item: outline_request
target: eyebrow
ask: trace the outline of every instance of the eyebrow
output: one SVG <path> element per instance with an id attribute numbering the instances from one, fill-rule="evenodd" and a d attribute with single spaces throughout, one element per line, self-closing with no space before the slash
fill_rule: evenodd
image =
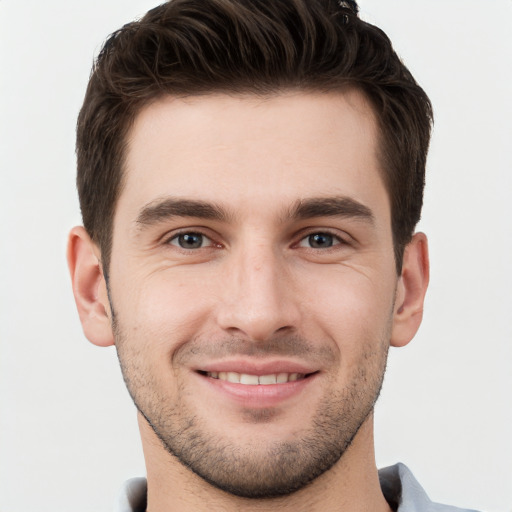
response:
<path id="1" fill-rule="evenodd" d="M 160 200 L 153 201 L 142 208 L 137 217 L 136 224 L 140 226 L 148 226 L 177 217 L 190 217 L 225 222 L 235 217 L 221 206 L 205 201 L 167 197 Z M 371 210 L 361 203 L 351 198 L 334 196 L 303 199 L 297 201 L 291 208 L 287 210 L 284 219 L 303 220 L 318 217 L 342 217 L 359 219 L 373 224 L 374 216 Z"/>
<path id="2" fill-rule="evenodd" d="M 155 224 L 176 217 L 192 217 L 212 220 L 225 221 L 231 217 L 226 210 L 219 206 L 205 201 L 168 197 L 161 200 L 156 200 L 143 207 L 139 213 L 136 220 L 136 224 L 144 226 Z"/>
<path id="3" fill-rule="evenodd" d="M 359 202 L 351 198 L 342 196 L 336 196 L 332 197 L 326 197 L 310 198 L 298 201 L 291 209 L 288 214 L 289 218 L 300 220 L 317 217 L 334 217 L 355 218 L 373 224 L 374 222 L 374 216 L 370 208 Z"/>

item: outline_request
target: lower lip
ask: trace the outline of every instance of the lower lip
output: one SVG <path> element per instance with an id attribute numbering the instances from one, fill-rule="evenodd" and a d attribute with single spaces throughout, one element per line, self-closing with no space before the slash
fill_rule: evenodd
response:
<path id="1" fill-rule="evenodd" d="M 199 378 L 211 389 L 226 396 L 244 407 L 261 408 L 275 407 L 290 399 L 295 398 L 303 392 L 316 378 L 316 374 L 311 375 L 303 379 L 285 383 L 265 385 L 247 385 L 225 381 L 220 379 L 216 379 L 196 373 Z"/>

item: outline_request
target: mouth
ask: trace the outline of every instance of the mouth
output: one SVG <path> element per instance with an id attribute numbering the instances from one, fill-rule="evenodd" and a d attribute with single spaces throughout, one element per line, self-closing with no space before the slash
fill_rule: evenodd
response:
<path id="1" fill-rule="evenodd" d="M 210 378 L 228 382 L 230 383 L 246 385 L 250 386 L 284 384 L 290 382 L 296 382 L 307 378 L 313 375 L 317 372 L 307 374 L 294 372 L 290 373 L 285 372 L 262 375 L 258 375 L 245 373 L 241 373 L 229 371 L 199 371 L 200 374 Z"/>
<path id="2" fill-rule="evenodd" d="M 288 362 L 258 363 L 228 361 L 219 363 L 214 363 L 209 367 L 196 369 L 195 373 L 211 395 L 208 400 L 223 400 L 222 396 L 228 399 L 228 403 L 233 403 L 246 409 L 256 409 L 280 407 L 287 403 L 293 403 L 311 387 L 321 371 L 315 368 L 308 368 L 304 365 Z"/>

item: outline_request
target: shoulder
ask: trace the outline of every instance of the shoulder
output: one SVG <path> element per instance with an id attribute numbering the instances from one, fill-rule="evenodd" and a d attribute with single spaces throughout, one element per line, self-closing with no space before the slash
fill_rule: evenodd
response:
<path id="1" fill-rule="evenodd" d="M 114 507 L 114 512 L 144 512 L 146 509 L 147 483 L 146 478 L 138 477 L 140 478 L 131 478 L 124 483 L 120 491 Z"/>
<path id="2" fill-rule="evenodd" d="M 382 490 L 385 497 L 392 508 L 398 512 L 477 512 L 469 509 L 464 509 L 432 502 L 424 490 L 415 478 L 409 468 L 401 463 L 384 468 L 378 471 Z"/>

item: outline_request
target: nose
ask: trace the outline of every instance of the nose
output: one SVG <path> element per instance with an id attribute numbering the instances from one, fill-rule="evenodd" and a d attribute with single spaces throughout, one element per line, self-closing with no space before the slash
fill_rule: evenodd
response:
<path id="1" fill-rule="evenodd" d="M 297 298 L 294 292 L 293 279 L 290 271 L 287 267 L 284 256 L 277 254 L 269 247 L 261 244 L 253 249 L 247 247 L 238 255 L 233 255 L 229 263 L 222 293 L 223 299 L 218 311 L 218 318 L 219 326 L 231 335 L 240 336 L 256 342 L 263 342 L 269 339 L 276 333 L 292 332 L 297 329 L 300 317 Z"/>

